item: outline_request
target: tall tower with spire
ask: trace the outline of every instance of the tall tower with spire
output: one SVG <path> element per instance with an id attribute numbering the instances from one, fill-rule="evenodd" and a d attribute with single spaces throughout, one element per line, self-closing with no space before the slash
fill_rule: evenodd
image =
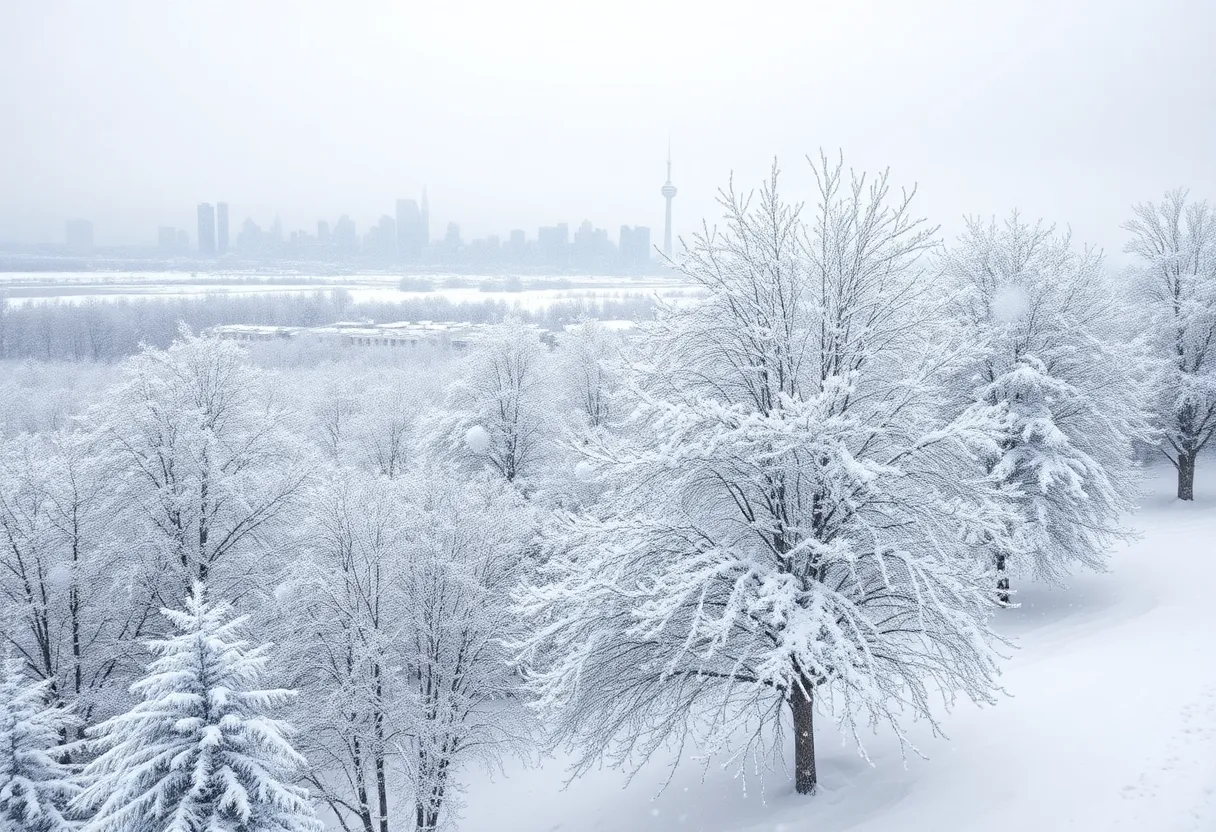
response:
<path id="1" fill-rule="evenodd" d="M 664 254 L 670 259 L 672 252 L 672 201 L 678 191 L 672 182 L 671 171 L 671 147 L 669 138 L 667 162 L 667 179 L 661 190 L 661 194 L 665 198 L 666 206 L 664 234 Z"/>

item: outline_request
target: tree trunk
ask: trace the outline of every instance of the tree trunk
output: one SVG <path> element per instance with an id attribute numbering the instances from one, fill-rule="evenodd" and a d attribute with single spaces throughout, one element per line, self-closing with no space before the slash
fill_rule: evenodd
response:
<path id="1" fill-rule="evenodd" d="M 803 679 L 803 691 L 796 686 L 791 692 L 789 700 L 793 718 L 795 746 L 795 787 L 798 794 L 812 795 L 816 792 L 817 776 L 815 754 L 813 720 L 814 714 L 813 687 L 810 680 Z"/>
<path id="2" fill-rule="evenodd" d="M 997 585 L 998 600 L 1001 604 L 1008 605 L 1010 602 L 1010 583 L 1006 567 L 1007 556 L 1003 553 L 998 553 L 995 558 L 995 564 L 998 576 Z"/>
<path id="3" fill-rule="evenodd" d="M 423 802 L 416 802 L 416 830 L 419 832 L 432 832 L 438 827 L 438 812 Z"/>
<path id="4" fill-rule="evenodd" d="M 373 667 L 375 700 L 374 721 L 376 744 L 374 760 L 378 806 L 380 817 L 380 832 L 389 832 L 389 808 L 387 796 L 387 781 L 385 755 L 383 695 L 380 664 L 376 662 Z"/>
<path id="5" fill-rule="evenodd" d="M 1184 453 L 1179 453 L 1177 462 L 1178 480 L 1177 495 L 1179 500 L 1193 501 L 1195 462 L 1195 455 L 1192 451 Z"/>

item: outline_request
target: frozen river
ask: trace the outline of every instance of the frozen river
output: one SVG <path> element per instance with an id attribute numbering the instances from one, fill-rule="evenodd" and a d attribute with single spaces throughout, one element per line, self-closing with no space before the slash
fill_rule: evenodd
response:
<path id="1" fill-rule="evenodd" d="M 0 294 L 10 305 L 56 300 L 67 302 L 131 299 L 199 297 L 214 293 L 243 294 L 270 294 L 348 291 L 355 302 L 394 302 L 426 297 L 443 297 L 455 302 L 501 301 L 529 309 L 540 309 L 561 301 L 582 299 L 597 300 L 634 295 L 656 295 L 672 302 L 698 293 L 696 287 L 678 280 L 660 277 L 586 276 L 522 276 L 515 282 L 524 288 L 508 292 L 504 286 L 507 276 L 410 275 L 410 287 L 432 285 L 430 291 L 400 290 L 401 275 L 388 274 L 311 275 L 307 274 L 239 274 L 194 272 L 0 272 Z"/>

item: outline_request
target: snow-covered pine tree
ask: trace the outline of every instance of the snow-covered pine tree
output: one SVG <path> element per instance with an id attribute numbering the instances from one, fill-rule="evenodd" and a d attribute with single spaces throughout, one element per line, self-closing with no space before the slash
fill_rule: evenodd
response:
<path id="1" fill-rule="evenodd" d="M 975 447 L 992 449 L 996 427 L 983 412 L 942 418 L 958 356 L 918 264 L 934 234 L 910 213 L 909 196 L 891 201 L 885 174 L 870 182 L 822 159 L 814 168 L 820 188 L 810 223 L 777 195 L 777 170 L 754 204 L 730 190 L 722 196 L 727 229 L 699 234 L 679 268 L 708 292 L 704 301 L 669 311 L 646 335 L 616 412 L 629 418 L 589 435 L 581 450 L 605 492 L 582 513 L 557 513 L 540 579 L 522 594 L 521 607 L 536 627 L 523 650 L 547 721 L 578 753 L 576 772 L 607 760 L 633 768 L 666 744 L 732 754 L 740 762 L 780 756 L 779 728 L 788 707 L 795 734 L 795 790 L 805 794 L 817 789 L 813 721 L 816 708 L 832 714 L 859 743 L 862 725 L 888 724 L 904 742 L 904 718 L 934 719 L 936 698 L 992 699 L 997 661 L 986 619 L 995 606 L 978 553 L 985 536 L 1002 534 L 1009 514 L 972 454 Z"/>
<path id="2" fill-rule="evenodd" d="M 156 657 L 132 691 L 143 699 L 129 712 L 112 718 L 88 731 L 97 757 L 84 770 L 85 789 L 74 805 L 89 818 L 84 827 L 87 832 L 128 832 L 153 829 L 161 832 L 319 832 L 323 829 L 305 790 L 289 782 L 305 761 L 289 743 L 290 726 L 267 715 L 291 696 L 291 691 L 258 689 L 267 660 L 265 645 L 253 649 L 240 637 L 247 618 L 231 618 L 230 604 L 206 602 L 203 585 L 197 581 L 183 611 L 161 610 L 178 632 L 148 645 Z"/>
<path id="3" fill-rule="evenodd" d="M 957 408 L 986 408 L 1006 423 L 1001 443 L 984 461 L 997 483 L 1005 487 L 1018 516 L 1006 535 L 992 542 L 998 597 L 1008 604 L 1010 571 L 1021 572 L 1059 583 L 1073 565 L 1102 570 L 1110 544 L 1125 533 L 1119 522 L 1132 508 L 1139 479 L 1132 444 L 1148 435 L 1145 359 L 1141 342 L 1123 336 L 1124 300 L 1106 277 L 1100 252 L 1089 248 L 1074 250 L 1069 237 L 1040 222 L 1028 225 L 1015 212 L 1001 224 L 970 219 L 957 244 L 943 252 L 939 263 L 960 331 L 974 346 L 974 359 L 962 368 Z"/>
<path id="4" fill-rule="evenodd" d="M 65 754 L 60 744 L 74 724 L 74 718 L 65 710 L 51 704 L 50 681 L 33 682 L 24 675 L 21 660 L 9 657 L 0 662 L 0 830 L 27 832 L 68 832 L 78 827 L 66 809 L 79 791 L 71 769 L 60 760 Z"/>

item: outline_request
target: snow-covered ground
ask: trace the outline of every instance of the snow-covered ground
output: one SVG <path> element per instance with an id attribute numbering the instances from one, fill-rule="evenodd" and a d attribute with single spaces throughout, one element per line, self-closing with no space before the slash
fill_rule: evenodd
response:
<path id="1" fill-rule="evenodd" d="M 942 720 L 948 739 L 933 738 L 926 725 L 912 732 L 928 760 L 913 758 L 904 767 L 897 745 L 889 736 L 876 736 L 866 744 L 874 766 L 859 758 L 821 717 L 818 735 L 821 794 L 809 800 L 793 794 L 789 775 L 774 771 L 762 786 L 750 777 L 746 793 L 731 771 L 689 763 L 679 766 L 666 790 L 657 796 L 671 760 L 653 761 L 626 788 L 624 776 L 614 771 L 594 771 L 563 790 L 564 761 L 551 759 L 537 769 L 511 765 L 503 776 L 475 775 L 459 827 L 462 832 L 887 832 L 1053 832 L 1059 830 L 1166 832 L 1211 832 L 1216 829 L 1216 588 L 1211 576 L 1216 559 L 1216 483 L 1201 472 L 1194 505 L 1173 501 L 1170 470 L 1155 471 L 1134 524 L 1143 537 L 1114 554 L 1109 574 L 1076 576 L 1067 590 L 1028 586 L 1019 593 L 1020 608 L 1003 614 L 998 629 L 1016 640 L 1017 648 L 1002 679 L 1009 695 L 993 708 L 961 706 Z"/>

